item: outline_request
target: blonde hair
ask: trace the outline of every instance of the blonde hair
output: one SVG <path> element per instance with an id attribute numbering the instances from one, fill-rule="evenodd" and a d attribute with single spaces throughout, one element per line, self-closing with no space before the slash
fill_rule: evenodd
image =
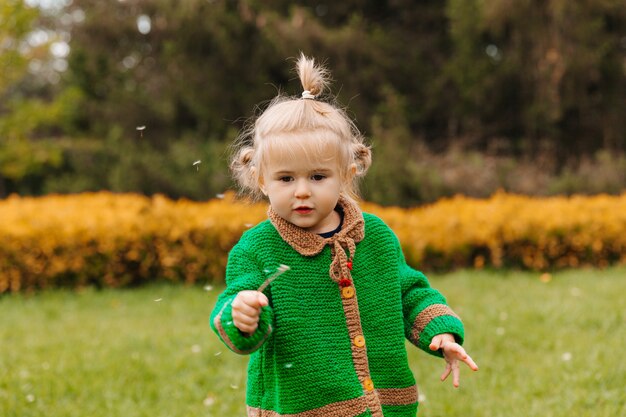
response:
<path id="1" fill-rule="evenodd" d="M 260 181 L 269 151 L 281 151 L 292 152 L 296 148 L 303 149 L 308 158 L 313 159 L 321 155 L 323 149 L 328 149 L 328 145 L 335 146 L 337 151 L 335 155 L 343 183 L 343 195 L 353 199 L 358 199 L 358 180 L 365 175 L 371 163 L 371 152 L 357 128 L 345 111 L 332 102 L 320 100 L 328 86 L 330 75 L 327 69 L 315 63 L 314 59 L 301 54 L 295 66 L 304 92 L 301 97 L 287 97 L 280 94 L 274 98 L 262 114 L 241 132 L 234 145 L 234 155 L 231 161 L 231 169 L 235 178 L 242 189 L 256 199 L 261 198 Z M 356 166 L 355 176 L 350 171 Z"/>

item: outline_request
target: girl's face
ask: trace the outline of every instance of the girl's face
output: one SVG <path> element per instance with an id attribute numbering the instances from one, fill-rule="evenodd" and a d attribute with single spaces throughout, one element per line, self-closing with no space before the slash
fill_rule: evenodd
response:
<path id="1" fill-rule="evenodd" d="M 340 225 L 340 216 L 335 210 L 342 188 L 342 183 L 337 160 L 331 155 L 327 158 L 309 158 L 304 151 L 296 152 L 292 154 L 285 152 L 270 153 L 267 158 L 260 181 L 261 190 L 268 198 L 273 209 L 280 217 L 293 224 L 314 233 L 322 233 L 332 231 Z"/>

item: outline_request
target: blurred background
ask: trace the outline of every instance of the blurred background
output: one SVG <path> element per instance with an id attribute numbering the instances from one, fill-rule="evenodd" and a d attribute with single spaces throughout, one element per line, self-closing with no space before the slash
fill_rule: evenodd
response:
<path id="1" fill-rule="evenodd" d="M 228 351 L 210 331 L 206 321 L 223 287 L 228 252 L 244 231 L 266 218 L 266 204 L 251 205 L 234 200 L 228 166 L 229 148 L 241 128 L 279 93 L 299 96 L 302 91 L 292 67 L 300 51 L 325 63 L 335 79 L 332 90 L 373 147 L 374 163 L 363 184 L 364 210 L 377 214 L 397 232 L 409 264 L 427 272 L 434 287 L 440 289 L 467 325 L 466 347 L 482 370 L 473 375 L 463 372 L 461 391 L 440 383 L 441 362 L 425 360 L 415 348 L 408 356 L 420 388 L 420 416 L 511 417 L 610 417 L 626 415 L 626 362 L 615 360 L 609 347 L 624 345 L 626 271 L 626 11 L 624 0 L 354 0 L 332 1 L 242 0 L 0 0 L 0 333 L 0 415 L 10 417 L 72 416 L 105 417 L 245 416 L 245 361 Z"/>
<path id="2" fill-rule="evenodd" d="M 302 91 L 293 71 L 293 59 L 301 51 L 326 63 L 335 80 L 332 89 L 374 147 L 374 164 L 363 186 L 364 199 L 381 204 L 413 206 L 457 193 L 484 198 L 499 190 L 538 196 L 579 193 L 619 193 L 626 188 L 626 9 L 622 0 L 567 1 L 563 0 L 331 1 L 241 0 L 3 0 L 0 6 L 0 198 L 10 194 L 35 195 L 103 190 L 135 192 L 205 200 L 233 187 L 227 170 L 228 148 L 244 123 L 278 93 L 294 95 Z"/>

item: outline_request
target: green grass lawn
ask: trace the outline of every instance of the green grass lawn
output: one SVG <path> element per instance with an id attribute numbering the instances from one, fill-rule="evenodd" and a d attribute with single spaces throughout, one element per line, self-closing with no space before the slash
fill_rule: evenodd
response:
<path id="1" fill-rule="evenodd" d="M 53 416 L 109 417 L 244 416 L 245 370 L 247 359 L 227 350 L 209 328 L 208 317 L 220 288 L 208 291 L 199 287 L 153 286 L 131 290 L 50 291 L 30 296 L 0 296 L 0 417 Z M 475 374 L 463 369 L 460 389 L 453 389 L 451 382 L 439 382 L 444 362 L 418 351 L 409 344 L 411 365 L 420 386 L 420 417 L 467 416 L 615 417 L 626 415 L 626 330 L 626 268 L 602 270 L 582 270 L 557 273 L 544 283 L 537 273 L 464 271 L 431 277 L 431 284 L 445 293 L 451 306 L 465 319 L 467 336 L 465 347 L 482 369 Z"/>

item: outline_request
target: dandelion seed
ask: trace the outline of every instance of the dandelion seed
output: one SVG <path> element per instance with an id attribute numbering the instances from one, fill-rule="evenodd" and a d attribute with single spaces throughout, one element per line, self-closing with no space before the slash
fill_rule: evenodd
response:
<path id="1" fill-rule="evenodd" d="M 255 225 L 251 223 L 247 223 L 244 225 L 246 228 L 250 228 L 254 226 Z"/>
<path id="2" fill-rule="evenodd" d="M 218 194 L 216 194 L 216 198 L 220 199 L 224 199 L 225 195 L 226 194 L 220 193 Z"/>
<path id="3" fill-rule="evenodd" d="M 233 323 L 233 321 L 227 321 L 226 324 L 228 326 L 232 325 Z"/>
<path id="4" fill-rule="evenodd" d="M 137 125 L 136 130 L 140 132 L 140 137 L 143 137 L 143 132 L 146 128 L 146 126 L 138 126 Z"/>
<path id="5" fill-rule="evenodd" d="M 196 166 L 198 172 L 199 168 L 199 164 L 201 163 L 201 160 L 198 160 L 194 162 L 193 165 L 194 166 Z"/>
<path id="6" fill-rule="evenodd" d="M 284 368 L 289 369 L 293 367 L 293 364 L 292 363 L 288 363 L 284 365 Z"/>
<path id="7" fill-rule="evenodd" d="M 235 384 L 231 384 L 230 387 L 232 389 L 238 389 L 239 387 L 239 386 Z"/>
<path id="8" fill-rule="evenodd" d="M 211 285 L 206 285 L 205 287 L 204 285 L 204 290 L 208 292 L 209 291 L 213 290 L 214 287 Z"/>
<path id="9" fill-rule="evenodd" d="M 196 353 L 196 354 L 201 352 L 201 346 L 196 344 L 191 347 L 191 349 L 192 353 Z"/>
<path id="10" fill-rule="evenodd" d="M 208 396 L 204 399 L 203 404 L 203 405 L 208 407 L 212 406 L 215 402 L 215 401 L 214 397 L 210 396 Z"/>
<path id="11" fill-rule="evenodd" d="M 562 360 L 566 362 L 571 360 L 572 358 L 572 354 L 570 352 L 566 352 L 562 354 Z"/>
<path id="12" fill-rule="evenodd" d="M 219 351 L 215 353 L 214 356 L 218 356 L 222 354 L 221 353 L 223 352 Z"/>
<path id="13" fill-rule="evenodd" d="M 26 401 L 31 403 L 35 401 L 35 396 L 32 394 L 27 394 L 26 397 Z"/>
<path id="14" fill-rule="evenodd" d="M 153 301 L 158 302 L 162 301 L 162 298 L 158 298 Z"/>

